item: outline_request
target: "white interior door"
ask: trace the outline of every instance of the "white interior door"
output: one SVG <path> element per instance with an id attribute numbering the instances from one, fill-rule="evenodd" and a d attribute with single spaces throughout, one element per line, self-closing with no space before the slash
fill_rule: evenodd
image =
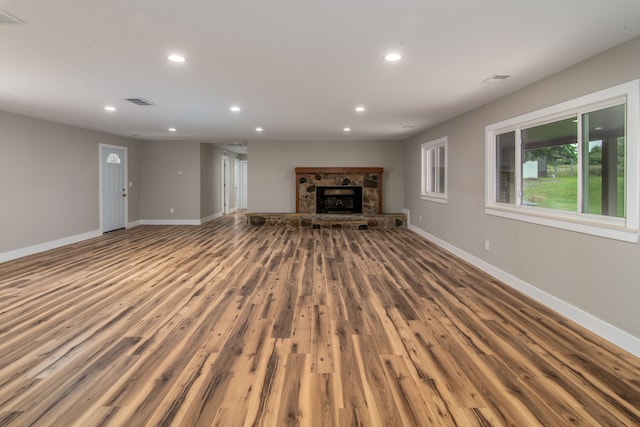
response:
<path id="1" fill-rule="evenodd" d="M 104 233 L 115 230 L 125 228 L 126 224 L 126 185 L 125 180 L 126 160 L 125 149 L 120 149 L 106 146 L 102 146 L 101 151 L 102 217 L 102 229 Z"/>
<path id="2" fill-rule="evenodd" d="M 230 179 L 229 168 L 229 159 L 226 155 L 222 157 L 222 184 L 223 182 L 222 194 L 223 214 L 229 214 L 229 184 Z"/>
<path id="3" fill-rule="evenodd" d="M 239 209 L 247 209 L 247 160 L 240 160 L 239 165 Z"/>
<path id="4" fill-rule="evenodd" d="M 239 177 L 239 159 L 235 158 L 237 159 L 234 159 L 234 200 L 235 210 L 241 209 L 240 206 L 240 200 Z"/>

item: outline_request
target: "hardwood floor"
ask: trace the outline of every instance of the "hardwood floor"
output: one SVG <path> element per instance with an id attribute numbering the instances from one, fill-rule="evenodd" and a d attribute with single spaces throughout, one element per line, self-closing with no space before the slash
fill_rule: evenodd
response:
<path id="1" fill-rule="evenodd" d="M 141 226 L 0 265 L 0 425 L 5 426 L 211 426 L 215 425 L 430 426 L 562 426 L 575 425 L 640 426 L 640 360 L 532 301 L 405 229 L 360 231 L 326 229 L 248 228 L 242 215 L 231 215 L 200 226 Z"/>

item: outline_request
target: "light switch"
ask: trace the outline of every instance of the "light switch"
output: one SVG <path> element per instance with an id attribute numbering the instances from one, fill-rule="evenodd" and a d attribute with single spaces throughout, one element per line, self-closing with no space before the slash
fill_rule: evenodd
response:
<path id="1" fill-rule="evenodd" d="M 133 182 L 129 182 L 128 184 L 129 188 L 133 187 Z"/>
<path id="2" fill-rule="evenodd" d="M 177 175 L 182 175 L 183 173 L 183 171 L 181 170 L 177 170 Z"/>

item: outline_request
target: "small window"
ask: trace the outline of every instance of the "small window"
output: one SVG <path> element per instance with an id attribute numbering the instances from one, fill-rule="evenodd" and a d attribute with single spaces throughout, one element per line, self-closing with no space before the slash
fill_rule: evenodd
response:
<path id="1" fill-rule="evenodd" d="M 121 160 L 119 156 L 117 154 L 113 153 L 112 153 L 108 155 L 106 163 L 109 164 L 121 164 Z"/>
<path id="2" fill-rule="evenodd" d="M 422 174 L 421 199 L 445 203 L 447 200 L 447 137 L 422 144 Z"/>
<path id="3" fill-rule="evenodd" d="M 637 181 L 639 160 L 638 139 L 639 80 L 631 82 L 486 127 L 486 184 L 486 213 L 524 221 L 637 243 L 640 214 L 638 210 L 639 190 Z"/>

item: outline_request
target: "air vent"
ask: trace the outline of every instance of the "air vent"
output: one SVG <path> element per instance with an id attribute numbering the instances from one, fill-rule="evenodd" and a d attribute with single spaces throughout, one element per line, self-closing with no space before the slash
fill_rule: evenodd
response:
<path id="1" fill-rule="evenodd" d="M 509 78 L 511 76 L 507 75 L 499 75 L 495 74 L 497 75 L 492 75 L 492 76 L 483 81 L 483 83 L 497 83 L 505 80 Z"/>
<path id="2" fill-rule="evenodd" d="M 25 22 L 21 20 L 2 10 L 0 10 L 0 24 L 24 24 Z"/>
<path id="3" fill-rule="evenodd" d="M 153 103 L 143 98 L 126 98 L 126 100 L 134 104 L 141 106 L 150 106 L 154 105 Z"/>

